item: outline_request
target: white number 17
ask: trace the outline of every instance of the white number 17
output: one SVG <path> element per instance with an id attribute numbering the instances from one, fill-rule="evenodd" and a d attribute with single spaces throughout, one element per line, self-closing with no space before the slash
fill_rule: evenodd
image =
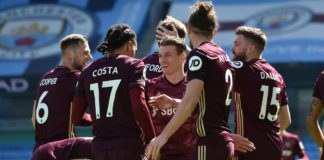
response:
<path id="1" fill-rule="evenodd" d="M 112 87 L 109 98 L 108 103 L 106 115 L 106 117 L 113 117 L 113 109 L 116 92 L 121 80 L 119 79 L 115 80 L 103 81 L 102 84 L 102 88 L 105 88 Z M 98 119 L 101 117 L 100 114 L 100 109 L 99 92 L 99 84 L 97 83 L 93 83 L 91 84 L 90 85 L 90 90 L 93 91 L 94 95 L 95 103 L 95 109 L 96 119 Z"/>

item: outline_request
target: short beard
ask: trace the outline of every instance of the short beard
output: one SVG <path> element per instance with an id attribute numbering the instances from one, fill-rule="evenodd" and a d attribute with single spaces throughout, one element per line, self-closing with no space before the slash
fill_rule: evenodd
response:
<path id="1" fill-rule="evenodd" d="M 83 66 L 81 65 L 75 61 L 73 63 L 73 67 L 77 70 L 82 71 L 83 70 Z"/>
<path id="2" fill-rule="evenodd" d="M 232 55 L 234 55 L 233 58 L 234 61 L 245 61 L 245 55 L 235 56 L 235 54 Z"/>

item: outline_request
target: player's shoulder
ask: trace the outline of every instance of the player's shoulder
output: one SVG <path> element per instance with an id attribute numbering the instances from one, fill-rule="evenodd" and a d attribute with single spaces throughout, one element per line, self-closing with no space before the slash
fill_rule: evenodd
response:
<path id="1" fill-rule="evenodd" d="M 65 78 L 69 78 L 73 77 L 78 78 L 80 75 L 80 71 L 78 70 L 71 70 L 67 67 L 63 66 L 58 66 L 56 67 L 45 74 L 44 73 L 43 78 L 54 77 L 61 78 L 59 79 Z"/>
<path id="2" fill-rule="evenodd" d="M 318 76 L 319 79 L 324 79 L 324 70 L 322 71 L 321 72 Z"/>
<path id="3" fill-rule="evenodd" d="M 125 64 L 130 64 L 130 65 L 135 63 L 139 63 L 143 62 L 142 59 L 137 59 L 139 58 L 132 57 L 125 55 L 120 55 L 115 59 L 117 59 L 121 60 L 125 62 Z"/>
<path id="4" fill-rule="evenodd" d="M 148 62 L 152 60 L 153 59 L 158 59 L 159 58 L 158 53 L 159 52 L 154 52 L 151 54 L 147 55 L 140 59 L 144 62 L 145 64 L 147 60 Z"/>

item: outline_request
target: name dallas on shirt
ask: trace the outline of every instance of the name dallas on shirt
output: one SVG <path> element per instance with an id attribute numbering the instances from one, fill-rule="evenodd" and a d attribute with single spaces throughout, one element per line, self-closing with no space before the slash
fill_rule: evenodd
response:
<path id="1" fill-rule="evenodd" d="M 92 76 L 95 77 L 96 77 L 108 74 L 118 74 L 118 69 L 117 67 L 107 66 L 105 67 L 104 67 L 97 69 L 92 72 Z"/>
<path id="2" fill-rule="evenodd" d="M 260 72 L 260 78 L 263 79 L 269 79 L 277 81 L 279 81 L 279 76 L 276 74 L 274 74 L 266 72 Z"/>

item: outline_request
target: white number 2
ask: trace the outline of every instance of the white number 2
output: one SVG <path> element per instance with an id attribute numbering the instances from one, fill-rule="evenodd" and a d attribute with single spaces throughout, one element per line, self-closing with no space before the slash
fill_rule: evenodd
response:
<path id="1" fill-rule="evenodd" d="M 119 79 L 115 80 L 103 81 L 102 84 L 102 88 L 105 88 L 112 87 L 108 102 L 106 117 L 113 117 L 113 106 L 117 89 L 119 85 L 121 80 Z M 100 114 L 99 91 L 99 87 L 98 83 L 94 83 L 90 84 L 90 90 L 93 91 L 94 95 L 95 103 L 95 109 L 96 119 L 98 119 L 101 117 Z"/>
<path id="2" fill-rule="evenodd" d="M 227 94 L 225 102 L 226 106 L 229 106 L 231 102 L 230 96 L 231 90 L 232 92 L 233 82 L 233 78 L 232 73 L 230 69 L 227 69 L 225 73 L 225 79 L 226 83 L 229 83 L 228 93 Z"/>
<path id="3" fill-rule="evenodd" d="M 278 93 L 279 94 L 281 90 L 281 89 L 277 87 L 273 87 L 272 97 L 271 98 L 271 102 L 269 106 L 272 105 L 274 105 L 276 108 L 276 113 L 274 114 L 268 113 L 267 118 L 269 121 L 273 121 L 277 120 L 278 116 L 279 108 L 280 107 L 279 104 L 278 100 L 276 98 Z M 262 85 L 260 91 L 264 92 L 263 93 L 261 108 L 260 114 L 259 115 L 259 119 L 265 119 L 267 107 L 268 106 L 267 103 L 269 90 L 269 86 L 265 85 Z"/>
<path id="4" fill-rule="evenodd" d="M 38 101 L 36 109 L 36 120 L 38 124 L 43 124 L 47 121 L 49 112 L 47 104 L 46 104 L 42 102 L 45 96 L 47 95 L 48 91 L 44 91 L 41 95 Z M 44 113 L 43 115 L 44 116 L 40 117 L 39 113 L 42 108 Z"/>

